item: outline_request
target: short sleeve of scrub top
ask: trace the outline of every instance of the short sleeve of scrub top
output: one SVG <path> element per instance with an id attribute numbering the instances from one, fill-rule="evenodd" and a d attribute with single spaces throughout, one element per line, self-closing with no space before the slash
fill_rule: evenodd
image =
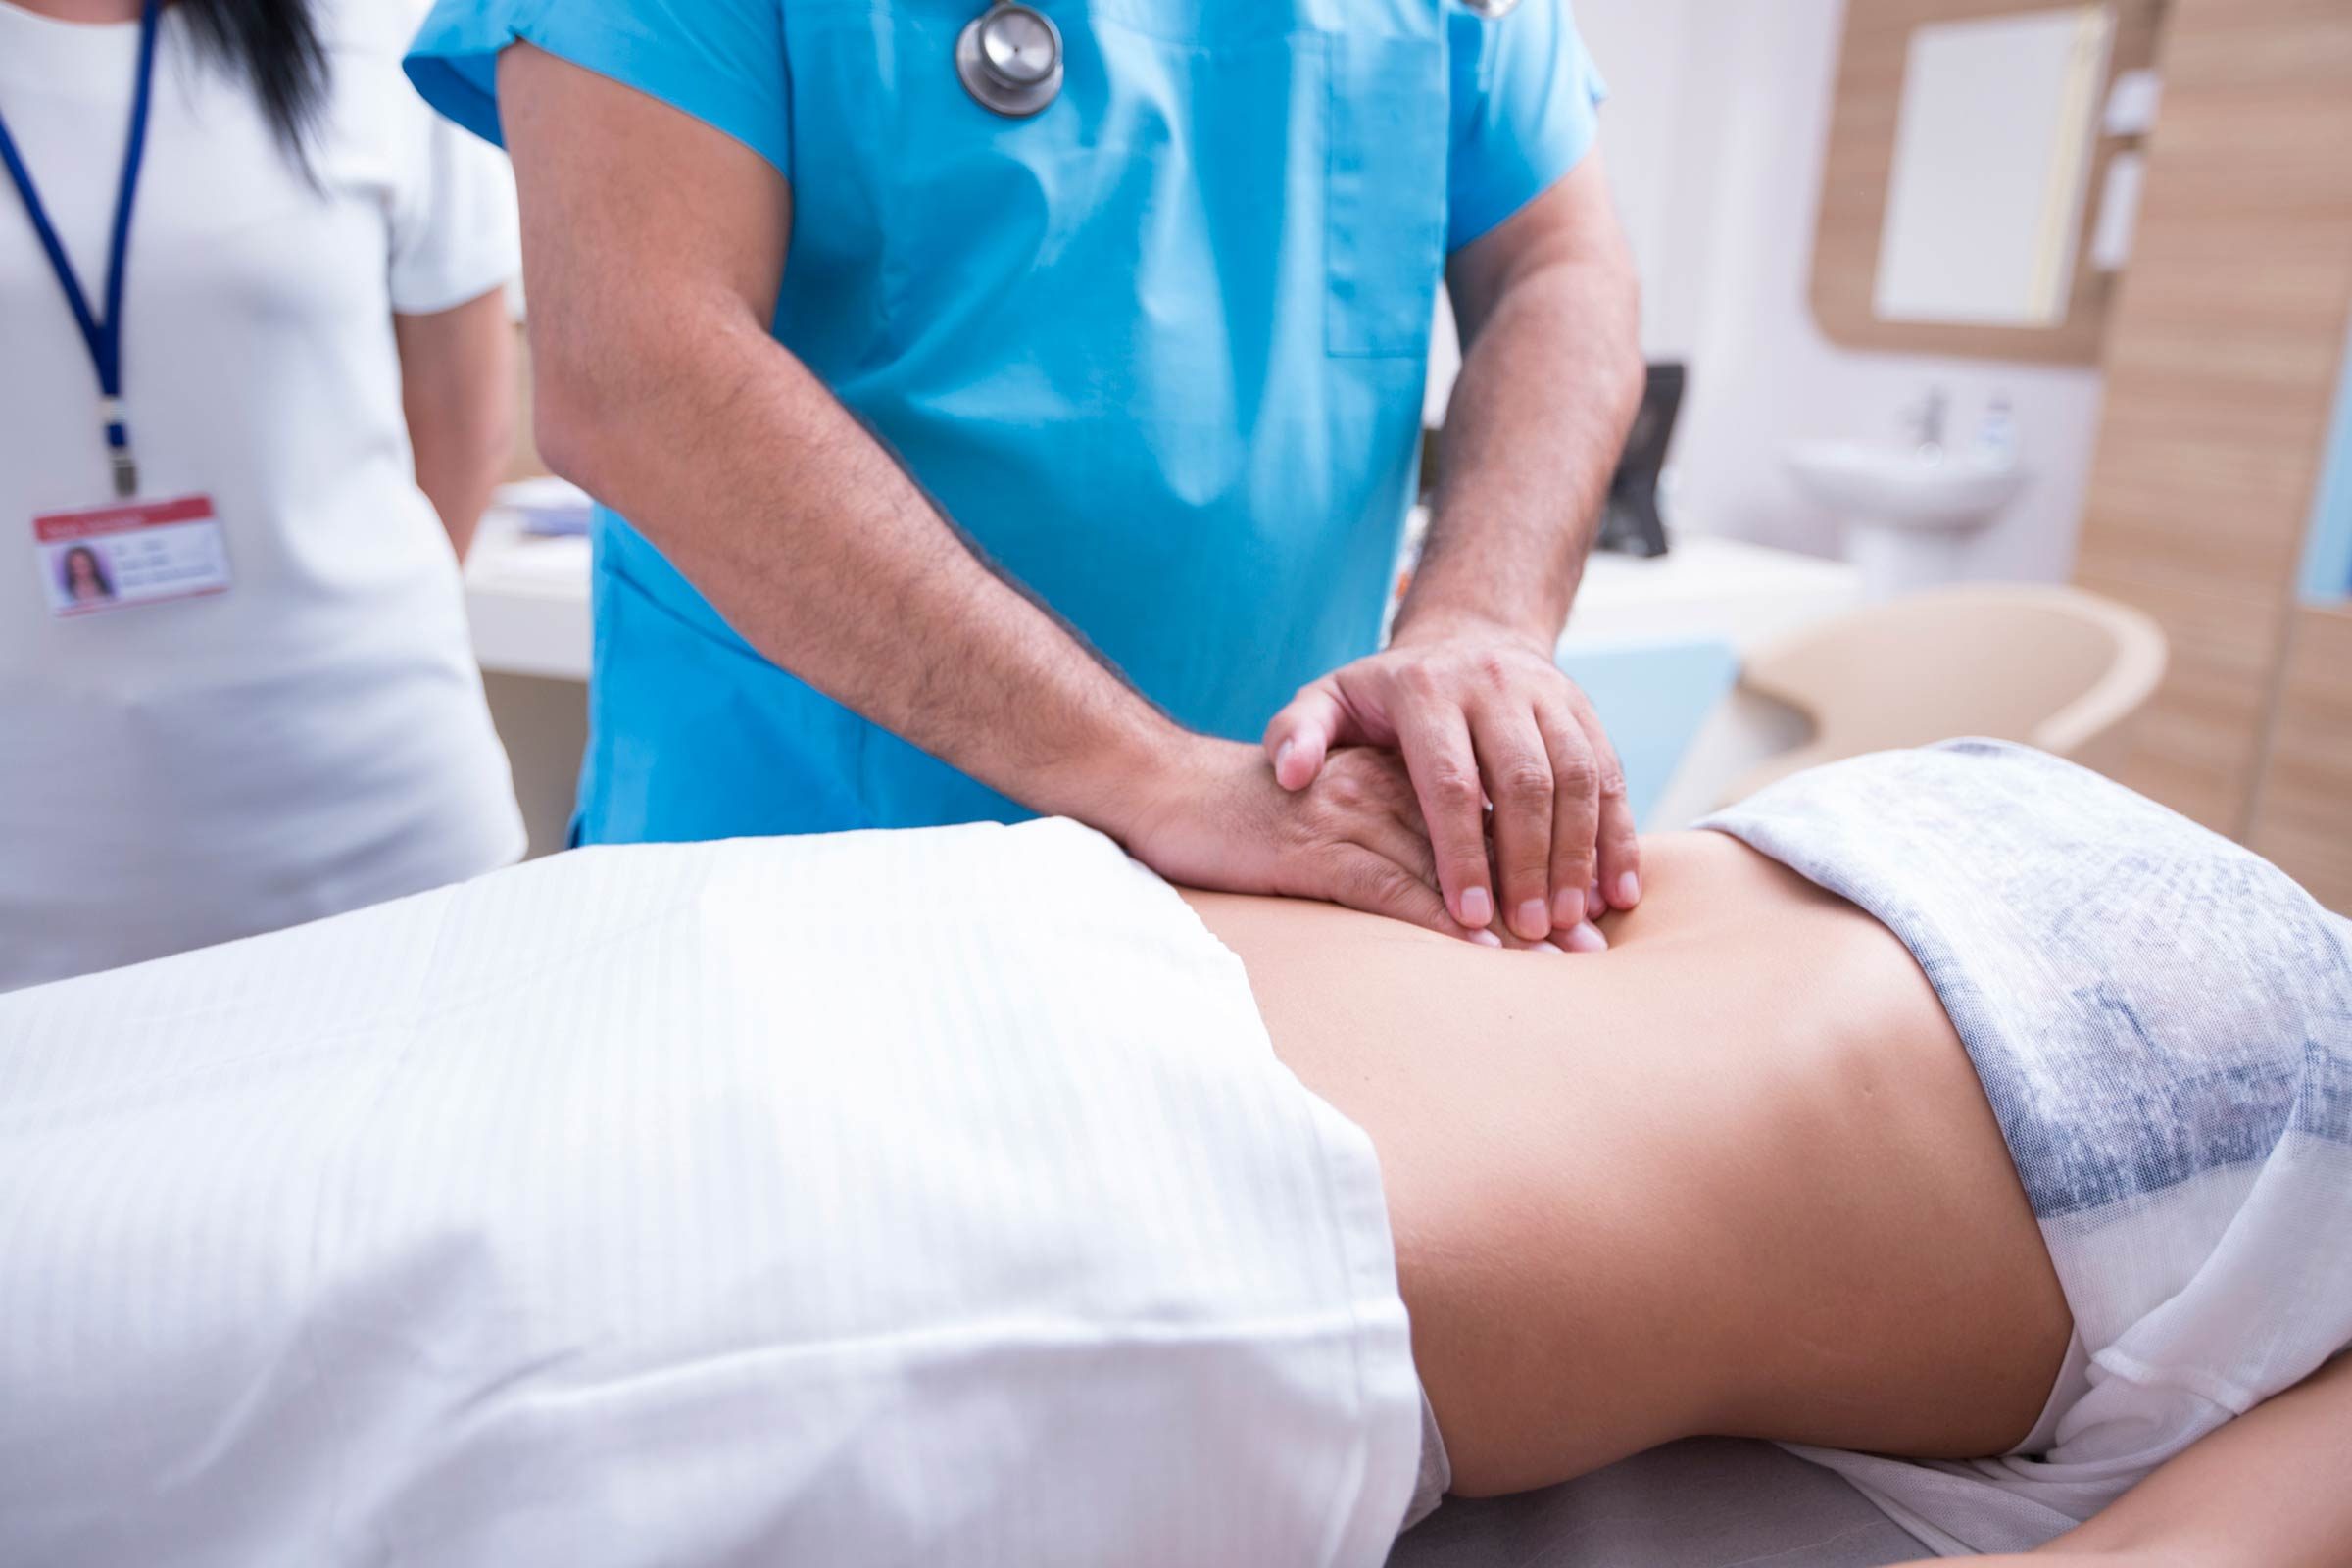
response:
<path id="1" fill-rule="evenodd" d="M 526 42 L 687 113 L 741 142 L 791 178 L 791 106 L 781 0 L 467 0 L 454 4 L 444 0 L 429 16 L 407 61 L 411 78 L 428 101 L 487 141 L 500 142 L 495 77 L 497 53 L 514 42 Z"/>
<path id="2" fill-rule="evenodd" d="M 1458 250 L 1497 225 L 1574 168 L 1593 143 L 1607 87 L 1581 40 L 1569 0 L 1529 0 L 1492 22 L 1456 5 L 1449 21 L 1451 120 L 1448 164 L 1447 251 Z"/>

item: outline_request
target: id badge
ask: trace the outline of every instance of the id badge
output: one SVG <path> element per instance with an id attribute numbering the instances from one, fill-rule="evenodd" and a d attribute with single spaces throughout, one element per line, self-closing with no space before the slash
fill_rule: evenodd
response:
<path id="1" fill-rule="evenodd" d="M 209 496 L 195 495 L 161 501 L 127 503 L 34 517 L 34 559 L 45 596 L 55 617 L 72 617 L 223 592 L 231 584 L 222 530 Z"/>

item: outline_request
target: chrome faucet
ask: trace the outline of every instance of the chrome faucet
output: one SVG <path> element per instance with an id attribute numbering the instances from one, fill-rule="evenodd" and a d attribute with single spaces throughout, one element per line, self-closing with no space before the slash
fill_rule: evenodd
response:
<path id="1" fill-rule="evenodd" d="M 1949 397 L 1941 386 L 1931 386 L 1919 403 L 1909 406 L 1902 412 L 1901 418 L 1911 433 L 1922 456 L 1939 456 L 1943 450 Z"/>

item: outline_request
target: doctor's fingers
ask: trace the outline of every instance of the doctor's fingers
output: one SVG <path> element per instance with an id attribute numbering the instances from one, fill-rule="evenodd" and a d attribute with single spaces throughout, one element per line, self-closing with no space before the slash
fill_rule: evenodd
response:
<path id="1" fill-rule="evenodd" d="M 1493 803 L 1492 829 L 1501 923 L 1523 940 L 1545 940 L 1558 922 L 1554 919 L 1553 887 L 1583 889 L 1585 879 L 1557 883 L 1554 878 L 1555 845 L 1582 837 L 1590 852 L 1596 816 L 1593 800 L 1595 771 L 1589 759 L 1544 732 L 1536 710 L 1524 703 L 1498 700 L 1473 710 L 1469 722 L 1485 793 Z"/>
<path id="2" fill-rule="evenodd" d="M 1601 826 L 1604 763 L 1595 756 L 1584 728 L 1565 702 L 1539 702 L 1533 715 L 1553 780 L 1552 819 L 1544 851 L 1546 879 L 1549 891 L 1548 921 L 1554 929 L 1569 931 L 1606 906 L 1592 895 L 1599 864 L 1597 846 Z"/>
<path id="3" fill-rule="evenodd" d="M 1487 947 L 1554 949 L 1548 941 L 1524 942 L 1505 929 L 1466 929 L 1452 918 L 1438 889 L 1434 854 L 1412 787 L 1395 754 L 1381 749 L 1353 748 L 1335 753 L 1323 792 L 1332 808 L 1344 814 L 1323 854 L 1321 884 L 1312 891 L 1336 902 Z"/>
<path id="4" fill-rule="evenodd" d="M 1348 710 L 1329 676 L 1302 687 L 1269 723 L 1262 740 L 1280 786 L 1295 792 L 1314 782 L 1330 750 L 1350 728 Z"/>
<path id="5" fill-rule="evenodd" d="M 1575 737 L 1592 760 L 1596 818 L 1591 834 L 1570 861 L 1588 868 L 1586 876 L 1598 893 L 1589 898 L 1588 918 L 1597 918 L 1609 908 L 1630 909 L 1639 900 L 1639 836 L 1621 762 L 1603 724 L 1586 695 L 1570 683 L 1565 709 L 1547 709 L 1544 713 L 1546 736 Z M 1560 861 L 1555 860 L 1555 887 L 1585 887 L 1586 881 L 1558 882 Z"/>
<path id="6" fill-rule="evenodd" d="M 1485 815 L 1485 795 L 1468 720 L 1457 704 L 1446 701 L 1416 702 L 1397 715 L 1397 737 L 1433 855 L 1438 881 L 1446 907 L 1460 927 L 1476 930 L 1493 925 L 1495 911 L 1489 870 Z"/>
<path id="7" fill-rule="evenodd" d="M 1328 898 L 1348 907 L 1404 921 L 1452 938 L 1465 938 L 1485 946 L 1500 946 L 1500 941 L 1493 932 L 1482 929 L 1468 933 L 1451 918 L 1437 889 L 1387 854 L 1359 843 L 1333 846 L 1328 863 Z"/>
<path id="8" fill-rule="evenodd" d="M 1439 886 L 1435 859 L 1409 774 L 1401 758 L 1389 749 L 1356 746 L 1338 749 L 1329 759 L 1321 784 L 1306 798 L 1316 816 L 1309 831 L 1317 844 L 1359 846 L 1394 863 L 1434 892 Z M 1467 933 L 1446 915 L 1443 925 L 1447 934 L 1459 936 Z"/>

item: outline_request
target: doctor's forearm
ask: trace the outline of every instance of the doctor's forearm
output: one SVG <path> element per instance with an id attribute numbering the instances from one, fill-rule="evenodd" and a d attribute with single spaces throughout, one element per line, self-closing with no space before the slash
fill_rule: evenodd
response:
<path id="1" fill-rule="evenodd" d="M 426 315 L 395 315 L 393 323 L 401 369 L 404 412 L 411 438 L 416 483 L 433 505 L 460 559 L 466 555 L 478 521 L 511 459 L 514 444 L 515 388 L 515 337 L 502 287 L 447 311 Z"/>
<path id="2" fill-rule="evenodd" d="M 1096 658 L 1051 614 L 984 565 L 876 440 L 747 314 L 722 325 L 706 319 L 635 344 L 633 384 L 661 390 L 597 413 L 585 429 L 551 424 L 542 444 L 559 467 L 633 520 L 760 653 L 834 698 L 1028 806 L 1111 826 L 1104 780 L 1126 759 L 1144 760 L 1176 739 L 1177 729 Z"/>
<path id="3" fill-rule="evenodd" d="M 1428 545 L 1397 625 L 1400 640 L 1464 620 L 1506 626 L 1549 649 L 1565 618 L 1594 533 L 1601 504 L 1640 399 L 1639 286 L 1612 223 L 1601 238 L 1532 236 L 1506 256 L 1477 255 L 1486 246 L 1513 247 L 1512 225 L 1546 216 L 1530 211 L 1469 247 L 1454 269 L 1455 297 L 1467 347 L 1440 444 L 1438 485 Z"/>

